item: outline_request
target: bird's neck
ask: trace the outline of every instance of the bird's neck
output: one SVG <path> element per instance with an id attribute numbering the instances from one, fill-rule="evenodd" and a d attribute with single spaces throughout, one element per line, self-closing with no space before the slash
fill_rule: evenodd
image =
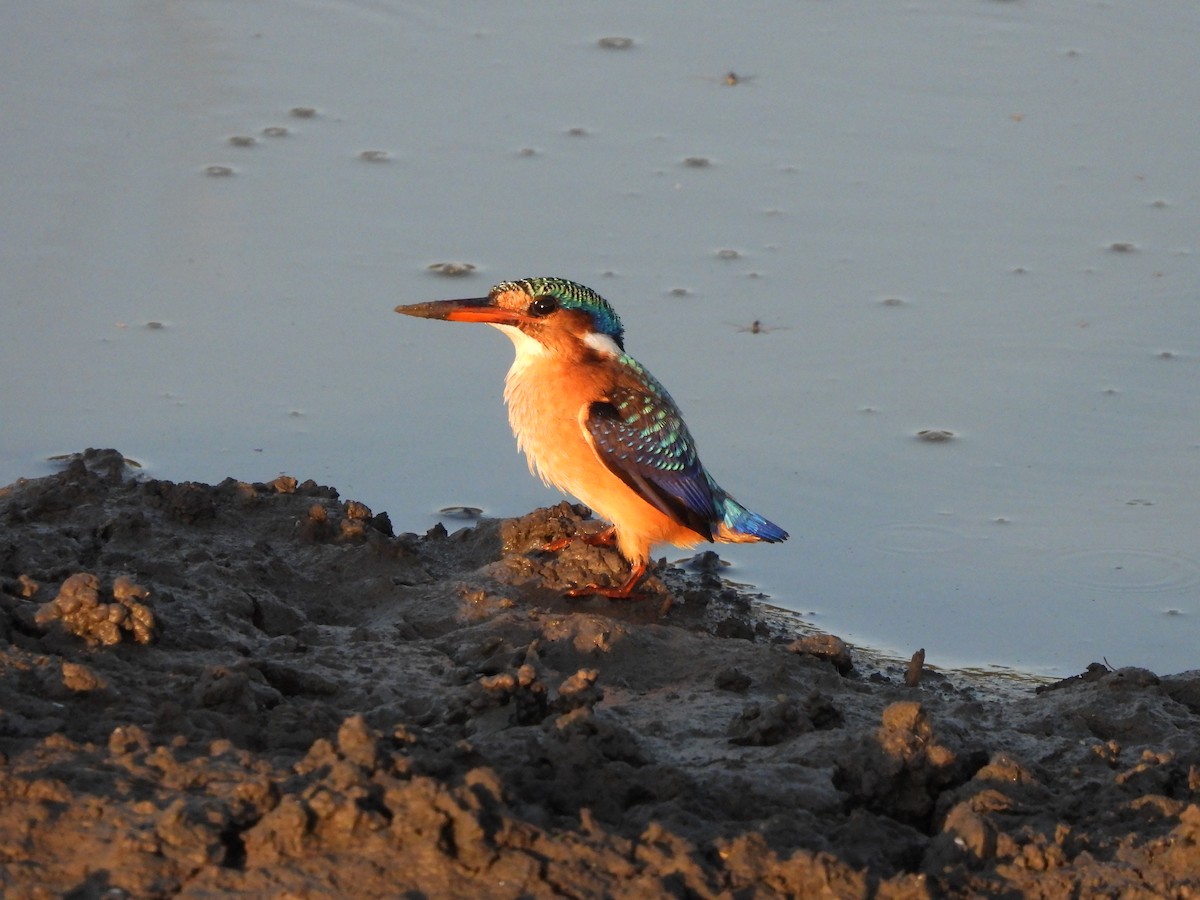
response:
<path id="1" fill-rule="evenodd" d="M 609 355 L 574 337 L 561 347 L 550 348 L 514 326 L 497 325 L 513 342 L 516 356 L 506 378 L 504 394 L 510 422 L 519 445 L 536 465 L 540 447 L 558 436 L 581 433 L 580 417 L 593 402 L 606 396 L 614 384 L 614 371 L 607 363 Z"/>

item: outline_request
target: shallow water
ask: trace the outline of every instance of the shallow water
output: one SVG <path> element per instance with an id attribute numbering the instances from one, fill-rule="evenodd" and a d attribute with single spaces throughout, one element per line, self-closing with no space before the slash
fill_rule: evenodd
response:
<path id="1" fill-rule="evenodd" d="M 1194 66 L 1200 10 L 1188 1 L 1125 9 L 1097 3 L 709 5 L 684 20 L 675 9 L 616 3 L 551 14 L 534 3 L 437 8 L 390 2 L 106 4 L 103 10 L 55 1 L 0 10 L 1 135 L 0 250 L 6 296 L 0 306 L 0 482 L 48 471 L 47 456 L 88 446 L 116 446 L 168 479 L 315 477 L 420 532 L 449 504 L 510 516 L 558 498 L 529 476 L 508 432 L 499 392 L 512 349 L 494 330 L 399 318 L 396 303 L 482 294 L 493 281 L 534 274 L 559 274 L 597 287 L 624 317 L 628 348 L 672 390 L 715 477 L 742 501 L 793 532 L 787 545 L 728 549 L 732 575 L 847 639 L 904 655 L 925 646 L 929 662 L 1070 674 L 1096 659 L 1170 672 L 1199 666 L 1200 623 L 1200 185 L 1195 176 L 1200 81 Z M 452 278 L 429 267 L 459 261 L 476 269 Z"/>

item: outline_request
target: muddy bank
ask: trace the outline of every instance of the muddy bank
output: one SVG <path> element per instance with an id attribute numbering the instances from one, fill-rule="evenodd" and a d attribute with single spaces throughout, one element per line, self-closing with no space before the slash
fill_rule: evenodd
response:
<path id="1" fill-rule="evenodd" d="M 545 540 L 594 526 L 568 505 L 448 533 L 394 536 L 388 519 L 311 482 L 193 484 L 137 479 L 115 451 L 90 451 L 54 476 L 0 490 L 0 880 L 5 897 L 198 896 L 226 892 L 286 896 L 691 897 L 1188 896 L 1200 888 L 1200 672 L 1169 676 L 1099 667 L 1042 693 L 926 669 L 915 686 L 905 685 L 905 667 L 846 652 L 835 640 L 796 633 L 788 619 L 759 615 L 753 602 L 722 583 L 716 565 L 660 572 L 644 602 L 566 601 L 558 590 L 582 577 L 624 570 L 613 552 L 578 542 L 555 557 L 535 550 Z"/>

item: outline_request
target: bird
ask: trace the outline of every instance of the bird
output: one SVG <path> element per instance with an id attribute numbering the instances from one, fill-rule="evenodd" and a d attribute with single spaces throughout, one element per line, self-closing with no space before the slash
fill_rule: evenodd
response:
<path id="1" fill-rule="evenodd" d="M 495 284 L 485 297 L 434 301 L 397 306 L 395 312 L 420 318 L 488 323 L 508 335 L 515 347 L 515 358 L 505 380 L 504 394 L 510 425 L 532 472 L 549 485 L 578 499 L 611 525 L 597 534 L 579 536 L 590 544 L 614 546 L 631 568 L 628 576 L 620 585 L 587 584 L 565 592 L 572 597 L 598 595 L 614 599 L 632 599 L 647 571 L 652 546 L 661 542 L 687 548 L 702 542 L 779 542 L 788 539 L 787 531 L 739 503 L 714 480 L 701 463 L 694 440 L 669 392 L 625 350 L 623 325 L 614 308 L 593 289 L 560 277 L 532 277 Z M 560 550 L 572 539 L 562 539 L 543 549 Z"/>

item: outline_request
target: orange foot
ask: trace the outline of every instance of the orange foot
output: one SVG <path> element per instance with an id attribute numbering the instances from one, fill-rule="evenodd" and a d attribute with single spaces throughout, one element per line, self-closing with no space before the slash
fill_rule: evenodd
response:
<path id="1" fill-rule="evenodd" d="M 636 599 L 635 589 L 645 574 L 647 567 L 647 563 L 638 563 L 633 565 L 629 576 L 624 583 L 617 587 L 591 584 L 565 591 L 565 596 L 576 597 L 595 595 L 603 596 L 612 599 Z"/>
<path id="2" fill-rule="evenodd" d="M 613 599 L 636 599 L 635 589 L 645 574 L 648 566 L 644 563 L 633 565 L 629 577 L 620 586 L 606 586 L 593 583 L 565 591 L 564 595 L 572 598 L 597 595 Z M 600 531 L 593 533 L 582 533 L 557 539 L 544 545 L 541 549 L 548 552 L 559 552 L 578 539 L 591 546 L 612 547 L 616 545 L 616 526 L 610 526 Z"/>

